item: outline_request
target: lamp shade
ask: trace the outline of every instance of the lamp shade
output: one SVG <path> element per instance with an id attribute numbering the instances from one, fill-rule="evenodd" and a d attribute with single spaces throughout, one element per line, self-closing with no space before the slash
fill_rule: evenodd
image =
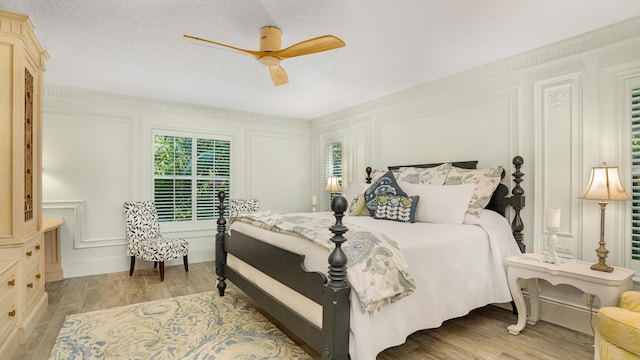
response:
<path id="1" fill-rule="evenodd" d="M 341 188 L 339 184 L 339 180 L 338 176 L 332 175 L 327 178 L 327 184 L 325 188 L 325 191 L 331 193 L 341 192 Z"/>
<path id="2" fill-rule="evenodd" d="M 581 198 L 585 199 L 600 200 L 630 200 L 629 196 L 621 185 L 619 177 L 618 167 L 611 167 L 604 165 L 600 167 L 593 167 L 589 183 L 582 194 Z"/>

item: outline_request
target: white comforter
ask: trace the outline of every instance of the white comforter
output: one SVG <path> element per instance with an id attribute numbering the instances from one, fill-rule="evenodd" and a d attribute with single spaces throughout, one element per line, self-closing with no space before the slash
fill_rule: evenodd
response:
<path id="1" fill-rule="evenodd" d="M 479 218 L 468 217 L 465 225 L 421 223 L 409 224 L 363 217 L 344 217 L 344 225 L 357 224 L 385 234 L 396 242 L 404 254 L 411 274 L 416 282 L 416 290 L 413 294 L 394 303 L 383 306 L 380 311 L 372 315 L 362 312 L 358 300 L 351 296 L 350 357 L 355 360 L 373 360 L 380 351 L 405 342 L 407 336 L 418 330 L 439 327 L 445 320 L 465 315 L 471 310 L 492 303 L 502 303 L 511 301 L 502 259 L 520 253 L 513 237 L 507 220 L 494 212 L 485 210 Z M 326 272 L 328 251 L 315 243 L 289 235 L 273 233 L 236 221 L 231 228 L 295 252 L 306 254 L 305 265 L 308 270 Z M 318 314 L 312 314 L 307 317 L 316 322 L 322 317 Z M 315 215 L 331 217 L 331 213 L 326 212 Z M 293 298 L 285 295 L 285 299 Z M 234 267 L 232 260 L 229 265 Z"/>

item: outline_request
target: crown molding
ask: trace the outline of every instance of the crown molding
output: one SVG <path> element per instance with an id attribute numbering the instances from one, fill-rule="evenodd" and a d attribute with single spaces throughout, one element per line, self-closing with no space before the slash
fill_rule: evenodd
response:
<path id="1" fill-rule="evenodd" d="M 3 36 L 15 38 L 17 41 L 21 41 L 23 45 L 34 59 L 37 66 L 43 71 L 45 70 L 45 62 L 50 57 L 48 52 L 41 46 L 34 32 L 34 26 L 29 16 L 0 10 L 0 32 Z"/>
<path id="2" fill-rule="evenodd" d="M 462 86 L 466 87 L 471 83 L 531 68 L 537 66 L 600 49 L 627 41 L 640 39 L 640 16 L 627 20 L 536 49 L 436 80 L 358 105 L 348 108 L 311 120 L 312 127 L 323 126 L 342 119 L 355 116 L 381 108 L 408 101 L 426 94 L 452 90 Z"/>
<path id="3" fill-rule="evenodd" d="M 158 112 L 212 118 L 219 120 L 237 122 L 249 122 L 266 123 L 271 125 L 278 124 L 308 128 L 308 121 L 299 119 L 286 117 L 281 117 L 264 114 L 247 112 L 230 109 L 217 108 L 200 105 L 166 101 L 111 93 L 58 85 L 45 84 L 43 89 L 44 103 L 45 108 L 51 105 L 51 101 L 76 102 L 92 105 L 131 109 L 138 111 Z"/>

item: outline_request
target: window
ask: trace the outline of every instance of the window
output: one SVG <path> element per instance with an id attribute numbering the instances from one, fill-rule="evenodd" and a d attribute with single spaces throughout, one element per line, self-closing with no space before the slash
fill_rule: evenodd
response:
<path id="1" fill-rule="evenodd" d="M 631 92 L 631 154 L 632 186 L 631 194 L 632 200 L 632 226 L 631 249 L 631 256 L 632 262 L 640 261 L 640 87 L 635 87 Z"/>
<path id="2" fill-rule="evenodd" d="M 154 137 L 154 170 L 153 183 L 154 199 L 158 211 L 159 221 L 164 222 L 172 222 L 210 220 L 217 219 L 217 193 L 222 190 L 229 194 L 230 174 L 230 141 L 210 138 L 202 136 L 181 136 L 157 134 Z M 228 209 L 228 197 L 225 201 Z"/>
<path id="3" fill-rule="evenodd" d="M 329 176 L 334 175 L 338 177 L 338 183 L 342 188 L 342 142 L 332 142 L 326 144 L 325 149 L 325 181 L 323 184 L 323 190 L 326 183 L 326 181 Z M 335 195 L 337 193 L 331 193 L 325 192 L 325 196 L 324 201 L 325 210 L 330 210 L 331 204 L 332 195 Z"/>

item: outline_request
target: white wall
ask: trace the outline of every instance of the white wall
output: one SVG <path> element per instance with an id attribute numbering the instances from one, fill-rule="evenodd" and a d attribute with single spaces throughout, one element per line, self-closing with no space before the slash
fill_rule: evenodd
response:
<path id="1" fill-rule="evenodd" d="M 515 172 L 510 160 L 516 155 L 524 156 L 524 183 L 527 205 L 524 212 L 525 240 L 528 252 L 542 252 L 545 248 L 544 212 L 547 207 L 561 208 L 562 216 L 560 235 L 562 256 L 597 263 L 595 251 L 599 240 L 599 207 L 597 202 L 578 199 L 593 167 L 603 162 L 620 167 L 626 189 L 630 189 L 629 92 L 630 82 L 640 81 L 640 17 L 605 29 L 414 88 L 314 120 L 311 127 L 312 152 L 319 152 L 323 139 L 331 134 L 342 133 L 346 137 L 345 156 L 351 166 L 345 170 L 349 183 L 364 181 L 364 167 L 383 168 L 387 166 L 444 161 L 479 160 L 479 167 L 504 165 L 508 174 Z M 553 287 L 546 285 L 543 289 L 543 317 L 590 333 L 586 314 L 586 297 L 575 289 L 563 286 Z M 607 263 L 640 271 L 640 265 L 630 260 L 630 203 L 612 203 L 607 207 L 606 234 L 609 256 Z M 319 194 L 322 174 L 313 170 L 320 169 L 320 157 L 316 155 L 312 167 L 312 189 Z M 565 308 L 559 314 L 550 309 L 549 304 Z M 640 279 L 636 276 L 636 288 Z"/>
<path id="2" fill-rule="evenodd" d="M 259 198 L 262 208 L 286 211 L 308 211 L 310 192 L 309 137 L 308 122 L 304 121 L 180 104 L 161 102 L 49 85 L 45 87 L 43 117 L 43 204 L 45 217 L 62 217 L 66 221 L 62 227 L 62 265 L 65 278 L 128 270 L 129 262 L 126 252 L 122 207 L 123 201 L 152 199 L 152 132 L 157 129 L 222 135 L 232 138 L 232 177 L 231 190 L 233 198 Z M 178 225 L 162 224 L 163 235 L 185 237 L 190 241 L 189 262 L 214 260 L 214 236 L 216 229 L 215 220 L 204 224 L 182 223 Z M 142 261 L 138 261 L 137 267 L 150 266 Z M 170 264 L 181 264 L 180 260 Z"/>
<path id="3" fill-rule="evenodd" d="M 151 132 L 155 129 L 210 132 L 233 137 L 233 197 L 259 197 L 263 207 L 286 211 L 308 211 L 312 194 L 322 200 L 324 143 L 338 138 L 344 140 L 345 167 L 343 177 L 346 185 L 363 181 L 365 166 L 380 168 L 393 164 L 442 161 L 479 160 L 479 166 L 503 165 L 512 174 L 511 158 L 516 155 L 523 155 L 527 206 L 523 212 L 525 240 L 529 253 L 544 250 L 544 212 L 547 207 L 562 208 L 561 236 L 562 256 L 594 262 L 599 235 L 599 208 L 596 202 L 578 199 L 592 168 L 604 162 L 619 165 L 626 189 L 630 187 L 628 88 L 640 79 L 640 17 L 592 33 L 427 84 L 308 122 L 178 104 L 165 103 L 52 86 L 45 86 L 43 155 L 44 171 L 43 188 L 45 216 L 64 217 L 62 264 L 66 277 L 127 270 L 121 204 L 126 200 L 151 198 Z M 585 296 L 573 288 L 543 286 L 542 318 L 590 333 Z M 617 203 L 607 206 L 606 234 L 610 265 L 640 268 L 630 260 L 630 203 Z M 169 235 L 184 235 L 191 240 L 190 261 L 212 260 L 215 226 L 162 228 Z"/>

